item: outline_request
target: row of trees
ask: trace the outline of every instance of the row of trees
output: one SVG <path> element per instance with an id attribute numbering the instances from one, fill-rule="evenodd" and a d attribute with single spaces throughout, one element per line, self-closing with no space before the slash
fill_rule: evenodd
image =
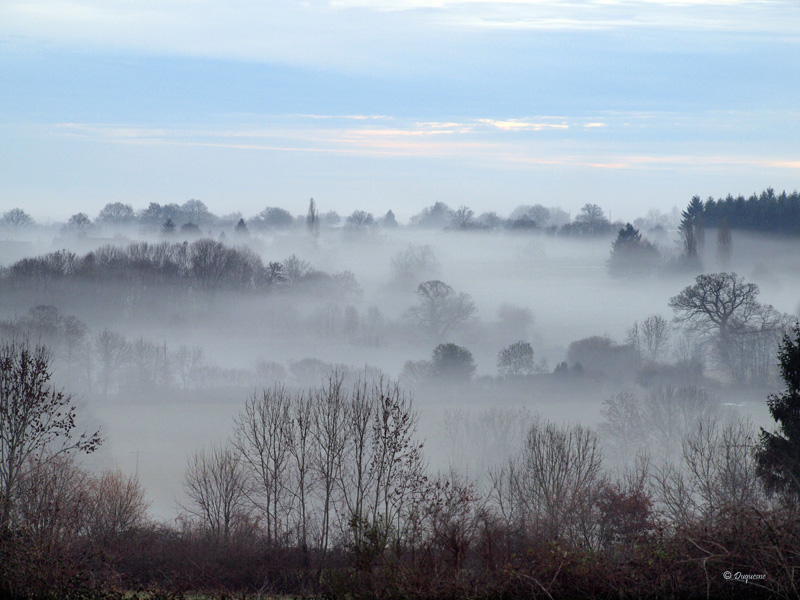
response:
<path id="1" fill-rule="evenodd" d="M 683 214 L 682 225 L 691 222 L 695 229 L 701 231 L 706 227 L 726 228 L 762 232 L 772 232 L 791 235 L 800 234 L 800 194 L 796 191 L 789 193 L 784 191 L 777 195 L 771 187 L 758 194 L 753 194 L 746 198 L 740 195 L 735 198 L 731 195 L 717 199 L 710 197 L 704 202 L 697 196 L 693 197 L 687 209 Z"/>
<path id="2" fill-rule="evenodd" d="M 108 203 L 99 213 L 94 221 L 85 212 L 71 216 L 64 228 L 68 232 L 87 233 L 98 227 L 138 225 L 148 230 L 174 232 L 180 227 L 186 233 L 199 232 L 210 227 L 232 228 L 236 233 L 246 233 L 248 228 L 256 230 L 304 227 L 318 235 L 320 224 L 326 227 L 344 226 L 357 229 L 379 226 L 390 228 L 398 226 L 394 213 L 390 210 L 380 219 L 365 210 L 355 210 L 346 218 L 333 211 L 320 214 L 312 197 L 307 215 L 294 216 L 284 208 L 269 206 L 248 220 L 239 212 L 221 216 L 214 215 L 201 200 L 191 199 L 181 205 L 150 203 L 147 208 L 136 211 L 131 205 L 118 202 Z M 445 202 L 437 202 L 410 218 L 410 226 L 431 229 L 449 228 L 458 230 L 507 228 L 513 230 L 546 229 L 568 235 L 609 235 L 619 227 L 612 224 L 598 205 L 590 203 L 584 205 L 574 220 L 562 209 L 545 207 L 540 204 L 518 206 L 506 219 L 493 212 L 478 214 L 465 205 L 453 210 Z M 796 234 L 800 232 L 800 197 L 797 191 L 776 193 L 771 187 L 758 194 L 715 199 L 710 196 L 704 203 L 699 196 L 693 197 L 688 208 L 681 216 L 681 230 L 690 222 L 697 231 L 701 246 L 705 227 L 723 228 Z M 0 227 L 19 229 L 35 225 L 33 218 L 20 207 L 4 212 L 0 220 Z M 635 221 L 654 228 L 663 228 L 672 224 L 670 218 L 655 213 Z"/>
<path id="3" fill-rule="evenodd" d="M 209 228 L 232 228 L 237 234 L 246 234 L 249 229 L 260 230 L 279 230 L 306 225 L 311 232 L 318 232 L 321 224 L 327 227 L 335 227 L 343 224 L 348 227 L 359 228 L 376 226 L 393 227 L 398 226 L 393 213 L 390 209 L 382 218 L 376 219 L 372 214 L 358 209 L 345 218 L 334 211 L 320 214 L 312 197 L 306 216 L 295 216 L 283 208 L 270 206 L 247 220 L 238 212 L 222 216 L 213 215 L 203 201 L 192 199 L 181 205 L 175 203 L 162 205 L 152 202 L 144 209 L 136 211 L 130 204 L 115 202 L 106 204 L 93 221 L 88 214 L 82 212 L 72 215 L 61 229 L 66 233 L 87 234 L 104 227 L 121 228 L 136 226 L 152 232 L 160 231 L 167 234 L 179 232 L 188 235 L 199 235 Z M 4 213 L 0 219 L 0 226 L 12 229 L 22 229 L 36 226 L 34 219 L 21 208 L 14 208 Z"/>
<path id="4" fill-rule="evenodd" d="M 361 294 L 352 272 L 346 271 L 331 275 L 315 269 L 307 262 L 293 255 L 282 261 L 264 264 L 259 256 L 245 246 L 230 246 L 221 242 L 206 238 L 190 243 L 162 243 L 136 242 L 127 246 L 105 245 L 82 256 L 63 250 L 36 257 L 22 259 L 0 271 L 0 277 L 12 286 L 41 285 L 54 281 L 94 282 L 103 284 L 120 283 L 143 290 L 150 286 L 177 286 L 203 291 L 219 289 L 234 291 L 255 291 L 295 288 L 301 286 L 312 287 L 334 298 L 353 298 Z"/>
<path id="5" fill-rule="evenodd" d="M 363 210 L 356 210 L 344 218 L 334 211 L 320 213 L 312 198 L 306 215 L 295 216 L 283 208 L 269 206 L 253 217 L 246 219 L 239 212 L 220 217 L 211 213 L 203 202 L 192 199 L 181 205 L 152 203 L 145 209 L 136 212 L 131 205 L 118 202 L 107 204 L 94 220 L 82 212 L 71 216 L 62 229 L 65 233 L 87 234 L 104 227 L 125 228 L 136 226 L 148 231 L 171 235 L 178 232 L 189 237 L 198 237 L 211 228 L 231 229 L 235 234 L 246 234 L 251 230 L 280 230 L 305 227 L 315 236 L 319 234 L 320 225 L 329 228 L 342 226 L 347 229 L 362 230 L 378 227 L 393 228 L 399 225 L 391 209 L 381 218 Z M 443 202 L 437 202 L 410 219 L 410 226 L 425 229 L 475 230 L 479 229 L 544 230 L 570 235 L 608 235 L 615 229 L 599 205 L 588 203 L 583 206 L 574 220 L 562 209 L 545 207 L 541 205 L 521 205 L 506 219 L 493 211 L 478 215 L 466 205 L 453 210 Z M 35 222 L 23 209 L 15 208 L 0 216 L 0 227 L 22 229 L 34 226 Z"/>

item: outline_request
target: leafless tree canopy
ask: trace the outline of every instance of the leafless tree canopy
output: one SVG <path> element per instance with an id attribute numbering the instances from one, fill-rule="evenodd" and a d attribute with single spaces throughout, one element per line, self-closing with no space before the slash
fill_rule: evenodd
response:
<path id="1" fill-rule="evenodd" d="M 5 531 L 10 527 L 12 514 L 20 483 L 27 473 L 29 466 L 47 462 L 55 457 L 78 452 L 92 452 L 101 442 L 99 432 L 77 432 L 77 412 L 70 396 L 54 389 L 51 383 L 51 354 L 43 345 L 32 346 L 28 341 L 8 341 L 0 345 L 0 530 Z"/>
<path id="2" fill-rule="evenodd" d="M 228 540 L 235 527 L 243 522 L 249 507 L 247 502 L 248 482 L 238 453 L 229 445 L 216 445 L 195 452 L 189 460 L 184 481 L 184 488 L 188 500 L 183 507 L 186 512 L 200 519 L 208 528 L 213 537 L 218 540 Z"/>

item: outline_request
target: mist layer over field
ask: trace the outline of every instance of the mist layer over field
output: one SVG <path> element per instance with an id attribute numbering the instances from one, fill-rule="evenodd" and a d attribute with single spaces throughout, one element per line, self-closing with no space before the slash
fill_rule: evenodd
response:
<path id="1" fill-rule="evenodd" d="M 633 277 L 612 277 L 608 272 L 611 238 L 572 239 L 540 234 L 488 231 L 430 231 L 409 229 L 326 229 L 317 237 L 296 231 L 229 237 L 224 246 L 249 248 L 262 262 L 288 265 L 291 281 L 269 290 L 187 289 L 138 283 L 135 274 L 95 279 L 52 279 L 23 285 L 6 277 L 0 319 L 24 321 L 37 306 L 55 307 L 57 319 L 72 315 L 89 327 L 69 361 L 58 351 L 57 374 L 101 426 L 107 441 L 90 464 L 136 472 L 150 495 L 155 516 L 175 515 L 187 456 L 199 446 L 228 437 L 234 419 L 248 394 L 279 381 L 292 386 L 318 385 L 334 366 L 371 377 L 379 373 L 397 380 L 415 394 L 427 457 L 434 469 L 482 459 L 464 454 L 489 452 L 473 440 L 456 449 L 457 439 L 491 410 L 524 411 L 558 422 L 577 422 L 596 427 L 602 420 L 602 401 L 621 390 L 644 390 L 634 374 L 608 373 L 583 363 L 583 378 L 553 381 L 553 369 L 566 360 L 571 342 L 603 335 L 622 346 L 632 325 L 652 315 L 673 316 L 667 301 L 695 280 L 692 272 L 666 269 Z M 729 268 L 760 286 L 760 300 L 785 313 L 796 313 L 800 299 L 797 283 L 800 267 L 797 242 L 736 233 Z M 412 310 L 419 304 L 417 285 L 435 279 L 470 297 L 475 310 L 447 331 L 433 331 L 416 321 Z M 476 367 L 473 384 L 428 386 L 403 371 L 408 361 L 425 361 L 440 343 L 453 343 L 470 350 Z M 68 238 L 5 244 L 6 267 L 24 256 L 65 249 L 80 257 L 91 251 L 109 252 L 108 245 L 122 250 L 143 240 L 130 233 L 110 239 Z M 119 343 L 139 344 L 139 354 L 160 357 L 170 374 L 151 375 L 155 367 L 139 364 L 139 369 L 151 369 L 145 381 L 138 381 L 130 356 L 116 365 L 106 364 L 111 383 L 99 386 L 103 364 L 96 337 L 103 331 L 119 335 Z M 538 371 L 525 382 L 500 386 L 495 379 L 499 351 L 517 341 L 531 342 Z M 763 386 L 736 388 L 703 380 L 723 404 L 735 405 L 759 425 L 767 423 Z M 658 232 L 653 240 L 665 254 L 680 252 L 677 233 Z M 678 360 L 681 334 L 676 325 L 663 362 Z M 713 272 L 716 260 L 712 249 L 700 252 L 707 272 Z M 452 426 L 460 421 L 465 429 L 459 434 Z M 149 244 L 164 243 L 157 235 Z"/>

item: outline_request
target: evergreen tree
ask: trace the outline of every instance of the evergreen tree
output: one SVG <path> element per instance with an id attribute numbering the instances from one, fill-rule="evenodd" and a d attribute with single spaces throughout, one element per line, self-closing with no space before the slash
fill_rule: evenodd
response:
<path id="1" fill-rule="evenodd" d="M 240 218 L 235 227 L 234 230 L 237 234 L 246 235 L 248 232 L 247 226 L 243 218 Z"/>
<path id="2" fill-rule="evenodd" d="M 392 210 L 388 210 L 382 221 L 383 227 L 390 228 L 394 228 L 399 227 L 394 214 Z"/>
<path id="3" fill-rule="evenodd" d="M 167 219 L 163 224 L 161 228 L 162 233 L 166 235 L 171 235 L 175 233 L 176 227 L 174 223 L 171 218 L 167 218 Z"/>
<path id="4" fill-rule="evenodd" d="M 691 225 L 693 228 L 696 227 L 697 216 L 702 214 L 704 209 L 704 205 L 699 196 L 695 195 L 691 200 L 686 209 L 681 214 L 682 219 L 678 229 L 683 232 L 687 227 L 687 225 Z"/>
<path id="5" fill-rule="evenodd" d="M 795 500 L 800 500 L 800 324 L 795 323 L 792 335 L 786 334 L 779 352 L 780 370 L 787 389 L 781 394 L 771 394 L 768 398 L 768 409 L 778 427 L 774 433 L 768 432 L 762 428 L 756 453 L 758 474 L 768 491 L 782 493 Z"/>
<path id="6" fill-rule="evenodd" d="M 660 257 L 658 250 L 648 241 L 642 238 L 641 233 L 628 222 L 625 227 L 620 229 L 617 237 L 612 243 L 611 256 L 609 260 L 609 270 L 612 275 L 622 275 L 628 273 L 639 273 L 656 266 Z"/>

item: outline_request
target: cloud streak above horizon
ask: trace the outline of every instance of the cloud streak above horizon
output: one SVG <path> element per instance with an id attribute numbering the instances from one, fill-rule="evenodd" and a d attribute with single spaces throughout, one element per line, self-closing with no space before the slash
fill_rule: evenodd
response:
<path id="1" fill-rule="evenodd" d="M 263 3 L 252 0 L 201 0 L 189 3 L 179 0 L 136 2 L 129 0 L 7 0 L 0 5 L 0 37 L 7 43 L 47 43 L 90 50 L 107 49 L 295 64 L 329 65 L 347 69 L 397 67 L 404 65 L 400 57 L 472 44 L 465 34 L 493 35 L 492 30 L 537 30 L 559 32 L 645 30 L 753 34 L 764 33 L 800 41 L 800 30 L 796 27 L 800 14 L 800 4 L 787 0 L 756 1 L 744 0 L 528 0 L 481 1 L 473 0 L 310 0 L 303 2 L 279 0 Z"/>
<path id="2" fill-rule="evenodd" d="M 421 122 L 384 116 L 354 115 L 291 115 L 235 128 L 155 128 L 108 124 L 61 123 L 41 130 L 44 136 L 74 138 L 96 143 L 153 146 L 192 146 L 281 153 L 314 153 L 377 158 L 416 158 L 458 160 L 506 168 L 536 165 L 562 165 L 606 169 L 649 169 L 680 168 L 698 171 L 740 166 L 800 171 L 800 160 L 785 148 L 776 147 L 770 155 L 748 152 L 745 144 L 732 145 L 725 153 L 678 152 L 666 146 L 654 150 L 645 135 L 644 142 L 634 136 L 626 139 L 617 131 L 614 137 L 608 138 L 608 131 L 655 128 L 676 119 L 676 115 L 640 114 L 603 115 L 605 121 L 543 116 L 526 119 L 499 120 L 484 118 L 460 122 Z M 709 121 L 746 122 L 752 115 L 709 115 Z M 328 123 L 324 128 L 312 123 L 321 119 Z M 686 121 L 685 127 L 697 127 Z"/>

